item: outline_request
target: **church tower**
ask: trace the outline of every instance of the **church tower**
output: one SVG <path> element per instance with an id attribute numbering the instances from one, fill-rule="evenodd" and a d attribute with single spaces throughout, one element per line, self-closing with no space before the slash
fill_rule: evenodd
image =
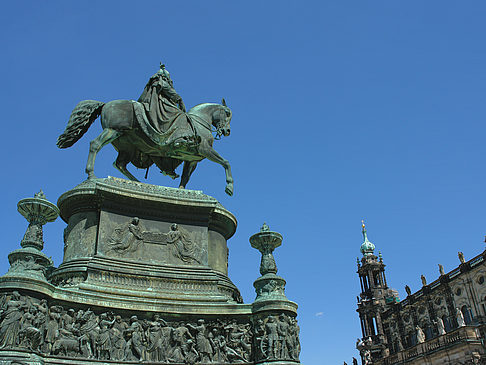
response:
<path id="1" fill-rule="evenodd" d="M 383 356 L 387 346 L 386 339 L 383 329 L 381 314 L 387 309 L 386 305 L 390 303 L 396 302 L 398 298 L 395 291 L 389 289 L 387 285 L 385 273 L 385 266 L 380 252 L 378 256 L 374 255 L 375 245 L 368 238 L 366 228 L 362 220 L 362 226 L 363 242 L 360 248 L 362 255 L 361 259 L 357 258 L 358 272 L 361 288 L 361 292 L 358 298 L 358 306 L 357 311 L 360 317 L 362 333 L 362 339 L 358 341 L 357 347 L 360 352 L 363 359 L 366 357 L 374 358 Z"/>

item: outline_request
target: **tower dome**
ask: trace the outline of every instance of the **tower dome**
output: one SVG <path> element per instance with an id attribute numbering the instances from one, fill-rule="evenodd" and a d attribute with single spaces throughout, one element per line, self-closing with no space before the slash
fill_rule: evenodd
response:
<path id="1" fill-rule="evenodd" d="M 367 239 L 367 232 L 365 226 L 364 221 L 362 221 L 362 232 L 364 241 L 363 242 L 360 248 L 360 250 L 363 255 L 363 256 L 367 256 L 372 255 L 375 249 L 375 245 Z"/>

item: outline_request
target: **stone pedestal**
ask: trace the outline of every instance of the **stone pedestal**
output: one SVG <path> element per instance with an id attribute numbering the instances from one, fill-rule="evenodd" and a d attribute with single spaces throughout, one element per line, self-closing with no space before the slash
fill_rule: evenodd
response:
<path id="1" fill-rule="evenodd" d="M 237 223 L 235 217 L 213 198 L 197 191 L 168 188 L 114 178 L 87 180 L 61 196 L 58 201 L 59 214 L 67 224 L 64 234 L 64 258 L 60 267 L 40 270 L 43 276 L 24 275 L 27 270 L 12 271 L 0 278 L 0 307 L 4 310 L 0 325 L 0 360 L 32 363 L 67 364 L 118 363 L 229 364 L 297 364 L 300 348 L 296 318 L 297 305 L 286 298 L 283 292 L 285 281 L 270 270 L 255 282 L 258 294 L 254 304 L 243 304 L 238 290 L 228 277 L 228 240 L 235 232 Z M 33 227 L 23 242 L 31 242 L 20 250 L 35 251 L 37 257 L 42 257 L 41 248 L 33 238 L 39 227 Z M 10 253 L 11 262 L 18 262 L 19 252 Z M 266 255 L 265 260 L 274 258 Z"/>
<path id="2" fill-rule="evenodd" d="M 152 303 L 166 310 L 193 312 L 193 307 L 201 305 L 242 302 L 238 290 L 227 276 L 228 254 L 227 241 L 235 232 L 237 223 L 235 217 L 215 200 L 199 191 L 176 189 L 140 183 L 114 178 L 89 180 L 62 195 L 58 202 L 61 218 L 68 223 L 64 236 L 64 261 L 51 275 L 51 281 L 58 286 L 86 292 L 90 297 L 103 296 L 102 305 L 130 307 Z"/>

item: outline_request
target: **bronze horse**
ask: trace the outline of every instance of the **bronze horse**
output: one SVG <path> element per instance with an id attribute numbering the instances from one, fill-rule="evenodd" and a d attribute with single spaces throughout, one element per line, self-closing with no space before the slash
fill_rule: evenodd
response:
<path id="1" fill-rule="evenodd" d="M 131 180 L 138 181 L 127 169 L 127 164 L 131 163 L 139 168 L 147 168 L 153 164 L 157 165 L 163 172 L 172 171 L 184 160 L 184 164 L 179 188 L 185 188 L 198 162 L 206 158 L 223 166 L 226 174 L 226 186 L 225 191 L 230 197 L 233 193 L 233 180 L 229 162 L 218 154 L 212 147 L 214 138 L 211 130 L 214 125 L 218 137 L 222 135 L 229 136 L 232 113 L 223 99 L 222 104 L 205 103 L 193 107 L 187 114 L 191 122 L 194 135 L 191 142 L 183 140 L 179 143 L 168 146 L 155 143 L 143 132 L 135 113 L 136 102 L 129 100 L 115 100 L 107 103 L 91 100 L 80 101 L 73 111 L 65 131 L 57 140 L 57 147 L 66 148 L 71 146 L 83 136 L 94 121 L 101 114 L 102 133 L 90 143 L 90 147 L 86 169 L 88 179 L 95 178 L 94 171 L 94 164 L 97 152 L 108 143 L 112 143 L 119 155 L 113 165 L 122 173 Z M 168 174 L 174 178 L 179 177 L 174 174 Z"/>

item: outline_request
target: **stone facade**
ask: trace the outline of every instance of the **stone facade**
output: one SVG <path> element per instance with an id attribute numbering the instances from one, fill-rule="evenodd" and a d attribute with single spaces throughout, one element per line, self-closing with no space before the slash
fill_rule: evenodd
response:
<path id="1" fill-rule="evenodd" d="M 363 364 L 378 364 L 382 365 L 401 364 L 464 364 L 486 363 L 486 352 L 483 343 L 486 336 L 486 251 L 468 261 L 459 253 L 460 265 L 446 274 L 439 264 L 439 277 L 429 284 L 422 274 L 422 288 L 413 294 L 407 285 L 407 298 L 400 301 L 396 291 L 388 287 L 385 275 L 385 267 L 381 254 L 377 257 L 374 253 L 374 246 L 369 242 L 363 225 L 364 242 L 361 250 L 363 257 L 358 260 L 358 274 L 360 278 L 361 288 L 357 311 L 361 320 L 362 336 L 355 345 L 360 352 Z"/>
<path id="2" fill-rule="evenodd" d="M 88 180 L 60 196 L 57 206 L 47 201 L 43 195 L 21 201 L 18 209 L 29 221 L 29 227 L 19 249 L 9 255 L 10 269 L 0 280 L 0 363 L 23 364 L 153 363 L 190 364 L 298 364 L 300 351 L 299 328 L 296 318 L 297 305 L 285 297 L 285 280 L 276 275 L 277 269 L 272 253 L 281 243 L 282 235 L 265 227 L 251 238 L 252 246 L 262 251 L 261 277 L 254 282 L 257 295 L 254 303 L 244 304 L 238 290 L 228 277 L 228 240 L 236 230 L 236 218 L 213 198 L 196 191 L 174 189 L 113 178 Z M 56 269 L 43 253 L 42 225 L 56 218 L 58 213 L 67 224 L 64 234 L 64 256 L 62 264 Z"/>

